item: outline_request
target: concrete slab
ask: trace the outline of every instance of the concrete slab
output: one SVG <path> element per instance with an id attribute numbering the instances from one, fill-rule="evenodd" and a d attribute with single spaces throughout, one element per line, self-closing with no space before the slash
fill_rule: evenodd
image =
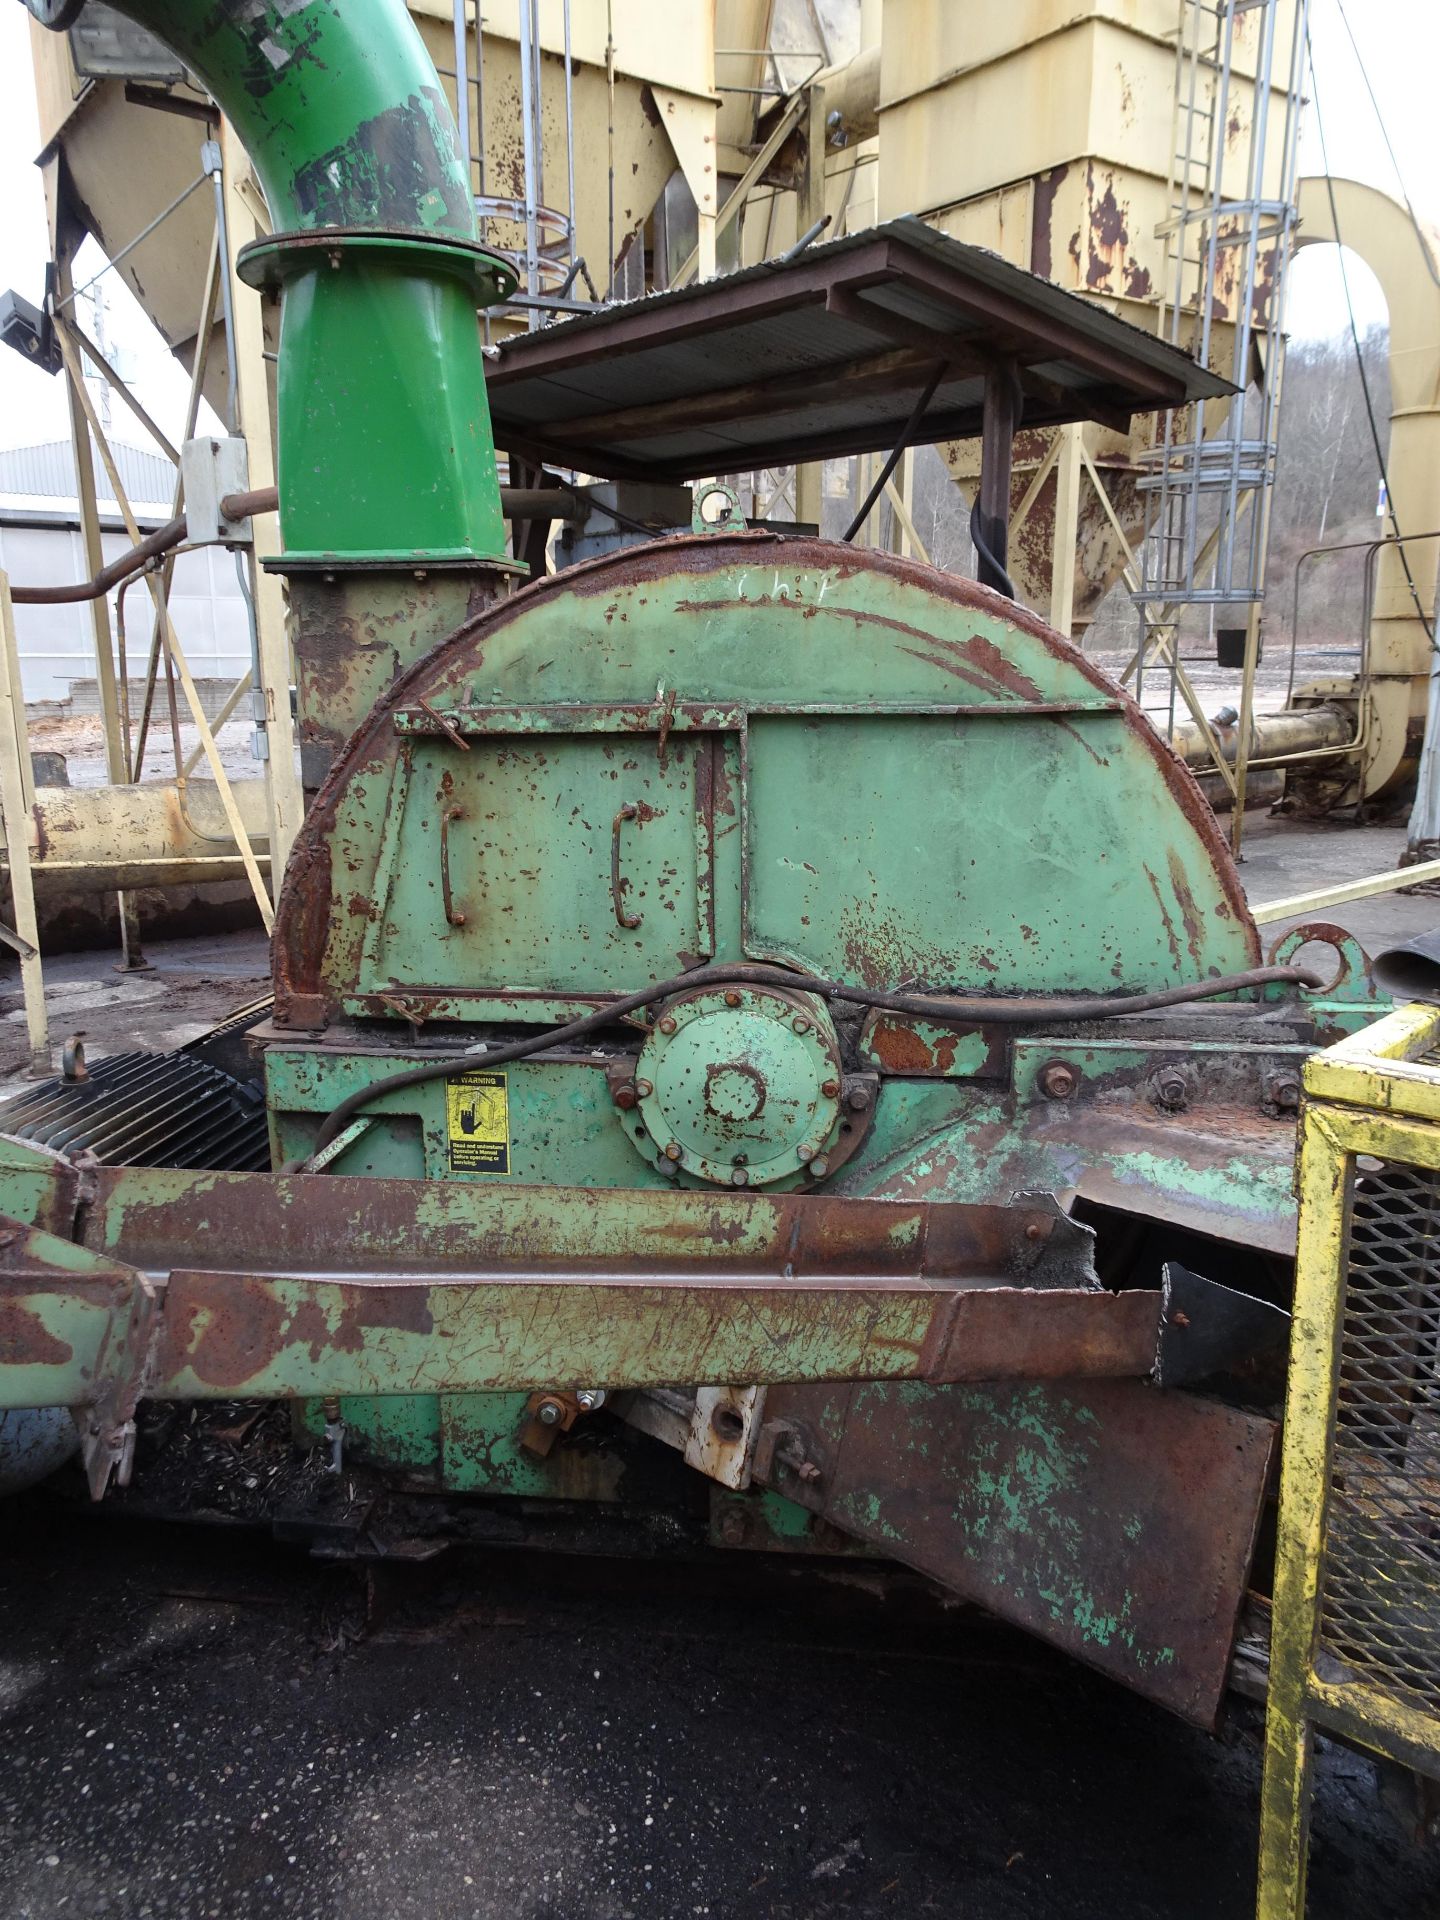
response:
<path id="1" fill-rule="evenodd" d="M 1326 823 L 1300 823 L 1256 812 L 1246 820 L 1240 875 L 1249 900 L 1255 905 L 1395 870 L 1407 844 L 1405 826 L 1356 826 Z M 1425 893 L 1391 892 L 1317 911 L 1305 917 L 1332 920 L 1349 930 L 1371 956 L 1385 946 L 1440 927 L 1440 897 Z M 1267 947 L 1294 921 L 1288 919 L 1263 929 Z"/>
<path id="2" fill-rule="evenodd" d="M 270 991 L 268 941 L 259 929 L 155 944 L 146 948 L 151 970 L 121 975 L 114 951 L 63 953 L 45 959 L 46 996 L 55 1058 L 68 1035 L 82 1033 L 89 1059 L 138 1048 L 161 1051 L 177 1048 L 225 1019 L 232 1011 Z M 15 963 L 7 961 L 0 989 L 0 1098 L 31 1084 L 22 998 Z"/>

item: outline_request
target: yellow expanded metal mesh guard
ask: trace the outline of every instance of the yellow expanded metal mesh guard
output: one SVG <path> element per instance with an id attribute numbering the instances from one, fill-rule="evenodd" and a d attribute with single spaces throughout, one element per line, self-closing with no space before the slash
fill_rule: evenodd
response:
<path id="1" fill-rule="evenodd" d="M 1262 1807 L 1258 1913 L 1261 1920 L 1298 1920 L 1304 1912 L 1312 1729 L 1319 1725 L 1432 1776 L 1440 1777 L 1440 1009 L 1412 1005 L 1308 1061 L 1300 1129 L 1296 1297 L 1283 1449 Z"/>

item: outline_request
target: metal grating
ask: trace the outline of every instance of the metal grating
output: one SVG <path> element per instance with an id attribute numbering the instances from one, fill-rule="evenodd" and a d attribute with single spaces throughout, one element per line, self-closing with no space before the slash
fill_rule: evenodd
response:
<path id="1" fill-rule="evenodd" d="M 183 1050 L 167 1054 L 124 1052 L 95 1062 L 82 1080 L 53 1079 L 27 1090 L 0 1105 L 0 1131 L 70 1154 L 85 1149 L 103 1164 L 268 1172 L 270 1165 L 266 1108 L 260 1089 Z"/>
<path id="2" fill-rule="evenodd" d="M 1316 1668 L 1323 1678 L 1359 1677 L 1430 1712 L 1440 1711 L 1440 1172 L 1362 1157 L 1352 1162 L 1348 1265 L 1340 1355 L 1337 1419 L 1329 1491 L 1329 1523 L 1321 1593 L 1321 1650 L 1350 1672 L 1327 1675 L 1323 1659 Z"/>

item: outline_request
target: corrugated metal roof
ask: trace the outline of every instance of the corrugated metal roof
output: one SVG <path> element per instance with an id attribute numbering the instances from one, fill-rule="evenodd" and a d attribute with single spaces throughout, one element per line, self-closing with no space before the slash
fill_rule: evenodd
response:
<path id="1" fill-rule="evenodd" d="M 78 491 L 72 445 L 67 439 L 0 451 L 0 496 L 13 496 L 31 500 L 62 502 L 78 509 Z M 167 516 L 176 478 L 173 466 L 163 455 L 112 440 L 110 445 L 123 485 L 132 506 L 164 506 Z M 115 507 L 105 470 L 97 454 L 95 461 L 97 496 L 101 506 Z"/>
<path id="2" fill-rule="evenodd" d="M 497 442 L 510 452 L 607 476 L 678 479 L 892 447 L 939 364 L 947 368 L 914 436 L 919 444 L 979 433 L 986 371 L 998 362 L 1015 366 L 1025 391 L 1024 426 L 1048 426 L 1089 418 L 1123 425 L 1134 413 L 1231 392 L 1229 385 L 1151 334 L 987 251 L 959 242 L 908 216 L 778 261 L 562 322 L 504 341 L 487 379 Z"/>

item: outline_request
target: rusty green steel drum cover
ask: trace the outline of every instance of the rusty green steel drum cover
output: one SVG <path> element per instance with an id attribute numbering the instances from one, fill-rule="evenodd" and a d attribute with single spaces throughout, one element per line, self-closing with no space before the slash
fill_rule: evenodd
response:
<path id="1" fill-rule="evenodd" d="M 396 996 L 425 1019 L 559 1020 L 709 960 L 763 960 L 866 986 L 1018 994 L 1145 992 L 1254 966 L 1259 942 L 1222 839 L 1194 780 L 1116 685 L 1031 614 L 974 583 L 894 558 L 809 540 L 750 535 L 671 540 L 545 579 L 456 631 L 399 680 L 337 761 L 299 836 L 277 912 L 277 1021 L 308 1028 L 348 1016 L 394 1021 Z"/>

